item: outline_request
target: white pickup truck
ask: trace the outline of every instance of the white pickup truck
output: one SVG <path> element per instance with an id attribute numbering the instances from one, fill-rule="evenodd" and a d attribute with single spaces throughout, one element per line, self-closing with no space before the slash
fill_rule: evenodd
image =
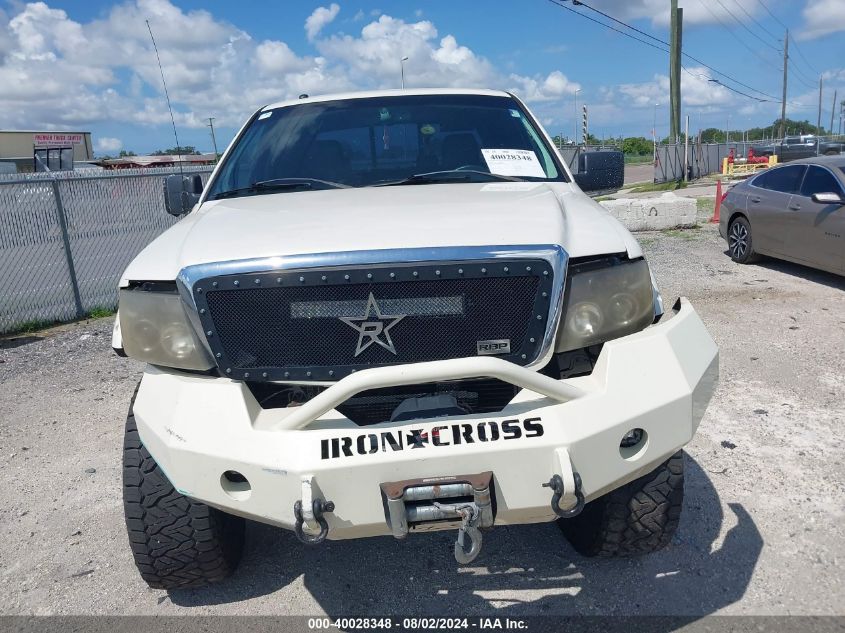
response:
<path id="1" fill-rule="evenodd" d="M 484 530 L 500 525 L 557 521 L 576 550 L 586 555 L 625 555 L 655 551 L 668 543 L 678 524 L 683 496 L 683 456 L 680 451 L 697 429 L 718 378 L 718 349 L 689 302 L 680 298 L 666 314 L 642 250 L 630 233 L 582 191 L 621 185 L 621 156 L 594 156 L 574 178 L 531 112 L 511 93 L 485 90 L 402 90 L 308 97 L 261 107 L 240 130 L 204 188 L 198 177 L 170 176 L 164 185 L 167 211 L 185 217 L 141 252 L 123 274 L 113 348 L 147 364 L 129 411 L 124 445 L 124 505 L 131 546 L 142 577 L 152 587 L 198 586 L 225 578 L 239 563 L 246 519 L 291 529 L 304 544 L 454 528 L 456 561 L 466 564 L 480 554 Z"/>

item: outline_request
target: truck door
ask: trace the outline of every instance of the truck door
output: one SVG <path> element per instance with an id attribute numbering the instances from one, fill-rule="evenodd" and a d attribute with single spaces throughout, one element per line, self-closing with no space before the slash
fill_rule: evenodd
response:
<path id="1" fill-rule="evenodd" d="M 809 164 L 798 194 L 792 196 L 788 206 L 792 220 L 795 226 L 795 239 L 786 244 L 793 250 L 788 253 L 817 267 L 832 271 L 845 271 L 845 206 L 836 204 L 826 204 L 814 202 L 811 197 L 815 193 L 835 193 L 845 199 L 845 191 L 833 173 L 824 167 Z"/>

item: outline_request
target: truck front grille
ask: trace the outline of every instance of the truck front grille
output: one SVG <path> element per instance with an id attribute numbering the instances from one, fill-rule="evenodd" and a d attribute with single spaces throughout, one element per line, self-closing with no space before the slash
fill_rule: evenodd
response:
<path id="1" fill-rule="evenodd" d="M 251 381 L 274 380 L 334 381 L 356 370 L 380 366 L 476 356 L 480 346 L 503 352 L 496 355 L 523 366 L 535 360 L 540 352 L 549 317 L 553 270 L 545 260 L 499 260 L 484 262 L 318 269 L 219 276 L 196 281 L 193 290 L 205 334 L 223 375 Z"/>

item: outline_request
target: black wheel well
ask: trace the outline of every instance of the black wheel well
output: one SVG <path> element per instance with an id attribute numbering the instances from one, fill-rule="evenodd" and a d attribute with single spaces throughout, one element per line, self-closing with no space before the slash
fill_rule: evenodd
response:
<path id="1" fill-rule="evenodd" d="M 728 230 L 730 230 L 731 225 L 739 218 L 741 217 L 747 221 L 750 226 L 750 221 L 748 217 L 744 212 L 740 211 L 736 211 L 729 217 L 728 224 Z"/>

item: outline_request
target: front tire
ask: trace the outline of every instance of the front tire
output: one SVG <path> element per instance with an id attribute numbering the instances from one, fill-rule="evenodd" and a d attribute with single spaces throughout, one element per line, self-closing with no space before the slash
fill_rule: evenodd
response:
<path id="1" fill-rule="evenodd" d="M 569 519 L 558 519 L 557 523 L 568 540 L 579 554 L 589 557 L 606 557 L 642 555 L 660 550 L 670 542 L 678 526 L 682 508 L 684 479 L 683 452 L 679 451 L 652 472 L 586 504 L 581 514 Z"/>
<path id="2" fill-rule="evenodd" d="M 750 223 L 744 216 L 737 216 L 730 224 L 728 231 L 728 246 L 731 259 L 735 262 L 742 264 L 748 264 L 759 260 L 759 256 L 754 250 Z"/>
<path id="3" fill-rule="evenodd" d="M 178 493 L 141 442 L 131 406 L 126 422 L 123 455 L 123 495 L 125 519 L 130 543 L 136 565 L 143 579 L 151 588 L 162 589 L 200 587 L 223 580 L 233 572 L 241 558 L 245 527 L 244 519 L 227 514 Z"/>

